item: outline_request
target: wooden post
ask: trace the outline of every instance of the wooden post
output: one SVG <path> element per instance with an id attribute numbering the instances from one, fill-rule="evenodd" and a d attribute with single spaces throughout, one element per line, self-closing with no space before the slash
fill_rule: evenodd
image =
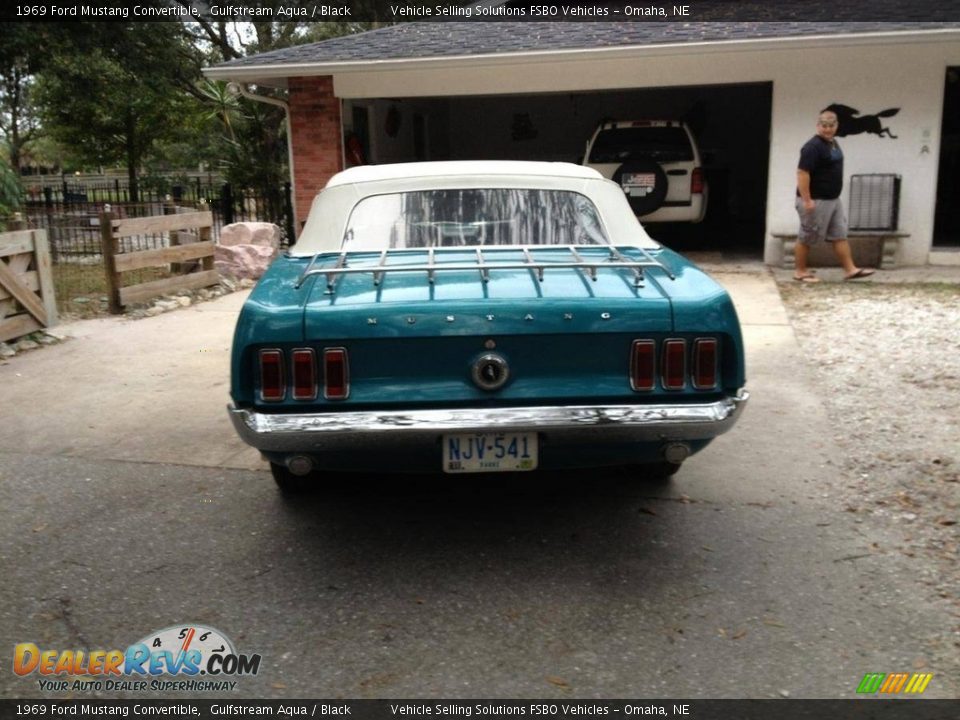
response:
<path id="1" fill-rule="evenodd" d="M 116 254 L 118 250 L 118 242 L 113 232 L 112 224 L 114 217 L 111 211 L 103 211 L 100 215 L 101 246 L 108 292 L 109 313 L 114 314 L 122 314 L 123 310 L 120 300 L 121 277 L 116 268 Z"/>
<path id="2" fill-rule="evenodd" d="M 198 229 L 198 238 L 199 242 L 209 242 L 212 238 L 212 227 L 208 225 Z M 201 262 L 203 271 L 211 271 L 215 269 L 214 262 L 215 258 L 214 253 L 203 258 Z"/>
<path id="3" fill-rule="evenodd" d="M 34 254 L 41 298 L 47 315 L 46 327 L 50 327 L 57 324 L 58 320 L 51 260 L 49 249 L 47 234 L 46 230 L 36 230 L 32 233 L 34 237 Z"/>
<path id="4" fill-rule="evenodd" d="M 168 194 L 163 201 L 163 215 L 171 215 L 176 214 L 176 208 L 175 203 Z M 171 247 L 180 245 L 179 231 L 171 231 L 167 233 L 169 241 L 169 246 Z M 171 274 L 183 274 L 186 268 L 179 263 L 171 263 L 169 267 Z"/>

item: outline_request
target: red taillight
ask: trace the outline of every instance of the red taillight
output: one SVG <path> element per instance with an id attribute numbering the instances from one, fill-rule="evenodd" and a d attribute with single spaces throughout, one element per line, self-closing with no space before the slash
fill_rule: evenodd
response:
<path id="1" fill-rule="evenodd" d="M 653 340 L 635 340 L 632 347 L 631 362 L 631 387 L 636 391 L 649 391 L 654 389 L 655 381 L 655 344 Z"/>
<path id="2" fill-rule="evenodd" d="M 329 399 L 346 399 L 349 393 L 349 369 L 347 351 L 343 348 L 333 348 L 324 350 L 324 398 Z"/>
<path id="3" fill-rule="evenodd" d="M 295 400 L 314 400 L 317 395 L 315 352 L 311 349 L 297 349 L 292 352 L 293 376 L 292 395 Z"/>
<path id="4" fill-rule="evenodd" d="M 259 354 L 260 374 L 260 395 L 262 400 L 271 402 L 282 401 L 285 394 L 285 383 L 283 367 L 283 353 L 279 350 L 272 349 L 270 350 L 261 350 Z"/>
<path id="5" fill-rule="evenodd" d="M 694 342 L 693 359 L 693 371 L 692 378 L 694 389 L 713 389 L 717 383 L 718 349 L 717 340 L 712 338 L 699 338 Z"/>
<path id="6" fill-rule="evenodd" d="M 702 194 L 704 191 L 704 181 L 703 170 L 699 167 L 695 167 L 692 172 L 691 177 L 691 187 L 690 189 L 692 194 Z"/>
<path id="7" fill-rule="evenodd" d="M 673 390 L 683 389 L 685 385 L 686 367 L 686 341 L 682 339 L 671 339 L 663 342 L 663 359 L 662 382 L 664 389 Z"/>

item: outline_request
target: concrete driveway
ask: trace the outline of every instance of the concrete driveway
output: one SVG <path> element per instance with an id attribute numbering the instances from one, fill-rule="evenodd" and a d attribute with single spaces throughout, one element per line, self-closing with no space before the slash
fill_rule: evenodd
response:
<path id="1" fill-rule="evenodd" d="M 124 647 L 151 630 L 195 619 L 222 630 L 264 657 L 263 673 L 243 680 L 238 697 L 620 697 L 853 697 L 863 674 L 927 668 L 937 675 L 924 697 L 956 698 L 955 650 L 944 641 L 952 616 L 928 597 L 913 559 L 873 551 L 896 542 L 842 509 L 832 494 L 842 480 L 830 423 L 769 271 L 758 264 L 707 267 L 733 293 L 747 338 L 750 403 L 736 428 L 689 461 L 669 485 L 651 489 L 622 470 L 588 471 L 521 482 L 438 478 L 405 482 L 372 477 L 285 503 L 255 452 L 240 445 L 226 415 L 229 349 L 234 321 L 244 297 L 240 293 L 145 320 L 101 319 L 62 326 L 67 341 L 0 363 L 0 506 L 8 511 L 0 528 L 0 648 L 29 640 L 59 648 Z M 0 697 L 51 697 L 35 680 L 0 672 Z"/>
<path id="2" fill-rule="evenodd" d="M 90 458 L 248 469 L 264 467 L 258 453 L 237 438 L 224 410 L 228 402 L 230 349 L 235 320 L 248 292 L 239 292 L 151 318 L 132 320 L 122 317 L 77 321 L 51 329 L 66 340 L 59 344 L 20 354 L 0 366 L 0 395 L 7 421 L 0 424 L 0 450 Z"/>
<path id="3" fill-rule="evenodd" d="M 258 453 L 239 441 L 227 417 L 230 350 L 235 319 L 248 293 L 240 292 L 154 317 L 135 320 L 120 317 L 69 322 L 52 330 L 66 340 L 60 344 L 20 354 L 0 365 L 0 388 L 5 414 L 12 414 L 16 421 L 0 423 L 0 451 L 240 469 L 266 469 Z M 791 389 L 798 377 L 785 378 L 780 371 L 797 348 L 773 279 L 758 263 L 732 272 L 719 265 L 712 270 L 733 295 L 744 327 L 748 350 L 748 385 L 755 394 L 746 414 L 756 416 L 771 400 L 776 408 L 787 398 L 794 406 L 806 394 L 801 387 Z"/>

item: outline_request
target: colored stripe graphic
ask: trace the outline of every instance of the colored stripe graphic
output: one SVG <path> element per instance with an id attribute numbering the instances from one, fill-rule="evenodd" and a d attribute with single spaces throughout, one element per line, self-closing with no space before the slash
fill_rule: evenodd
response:
<path id="1" fill-rule="evenodd" d="M 902 693 L 919 694 L 925 691 L 933 677 L 933 673 L 881 673 L 866 673 L 856 690 L 857 694 L 872 694 L 876 693 L 893 694 Z"/>
<path id="2" fill-rule="evenodd" d="M 904 692 L 911 693 L 923 693 L 933 676 L 933 673 L 923 673 L 919 674 L 914 674 L 907 686 Z"/>
<path id="3" fill-rule="evenodd" d="M 858 693 L 874 694 L 878 691 L 885 677 L 885 673 L 869 673 L 864 676 L 856 691 Z"/>
<path id="4" fill-rule="evenodd" d="M 902 689 L 908 678 L 908 673 L 891 673 L 883 684 L 880 689 L 880 693 L 898 693 Z"/>

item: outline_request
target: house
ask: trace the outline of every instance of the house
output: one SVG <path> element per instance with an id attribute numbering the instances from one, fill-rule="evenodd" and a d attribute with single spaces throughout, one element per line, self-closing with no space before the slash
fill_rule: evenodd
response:
<path id="1" fill-rule="evenodd" d="M 829 105 L 842 106 L 841 142 L 846 158 L 845 198 L 849 204 L 853 175 L 898 175 L 897 228 L 904 236 L 894 250 L 900 264 L 960 263 L 960 119 L 960 22 L 462 22 L 405 22 L 347 37 L 260 54 L 205 69 L 208 78 L 238 83 L 259 94 L 286 91 L 291 137 L 291 158 L 298 226 L 306 216 L 311 200 L 330 176 L 352 162 L 377 163 L 449 159 L 492 158 L 581 161 L 587 139 L 601 119 L 685 118 L 699 140 L 710 191 L 707 219 L 694 231 L 703 248 L 743 250 L 774 265 L 784 261 L 783 234 L 795 232 L 797 222 L 793 202 L 798 148 L 813 134 L 818 111 Z"/>

